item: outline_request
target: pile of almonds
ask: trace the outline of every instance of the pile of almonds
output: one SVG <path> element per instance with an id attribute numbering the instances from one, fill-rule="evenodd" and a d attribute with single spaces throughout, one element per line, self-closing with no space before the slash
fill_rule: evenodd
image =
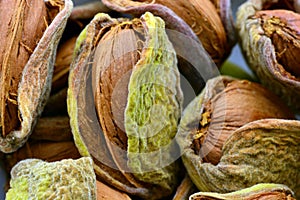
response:
<path id="1" fill-rule="evenodd" d="M 0 157 L 8 175 L 5 189 L 6 199 L 112 199 L 191 199 L 300 199 L 300 123 L 299 119 L 300 79 L 297 54 L 300 48 L 299 15 L 300 2 L 293 0 L 246 0 L 241 4 L 236 13 L 232 13 L 232 0 L 181 0 L 177 1 L 145 0 L 99 0 L 77 5 L 70 0 L 0 0 L 1 31 L 0 45 Z M 234 45 L 239 46 L 253 75 L 234 76 L 247 73 L 227 62 Z"/>

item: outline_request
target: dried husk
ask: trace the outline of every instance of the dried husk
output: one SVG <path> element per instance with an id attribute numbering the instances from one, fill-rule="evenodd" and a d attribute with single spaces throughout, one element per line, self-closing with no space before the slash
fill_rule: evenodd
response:
<path id="1" fill-rule="evenodd" d="M 92 156 L 96 173 L 100 179 L 117 188 L 130 194 L 149 199 L 156 199 L 168 196 L 173 192 L 180 179 L 178 162 L 174 162 L 171 151 L 177 145 L 172 142 L 177 130 L 177 123 L 181 113 L 182 95 L 179 84 L 179 74 L 176 63 L 176 54 L 164 30 L 164 22 L 150 13 L 146 13 L 139 19 L 113 19 L 105 14 L 98 14 L 80 35 L 75 48 L 75 58 L 71 66 L 68 95 L 68 111 L 70 116 L 72 131 L 76 144 L 82 156 Z M 162 118 L 168 122 L 167 127 L 152 137 L 138 138 L 142 136 L 134 134 L 151 134 L 159 120 L 167 114 L 168 119 Z M 161 108 L 160 115 L 147 116 L 148 109 L 153 112 L 152 98 L 148 96 L 147 106 L 142 108 L 138 106 L 146 105 L 142 97 L 151 94 L 158 97 L 156 106 Z M 164 161 L 171 161 L 168 166 L 162 166 L 160 158 L 155 157 L 151 160 L 139 156 L 144 153 L 155 153 L 161 148 L 165 148 Z M 113 112 L 111 102 L 116 99 L 117 112 Z M 141 132 L 143 123 L 150 128 Z M 153 122 L 147 124 L 147 117 L 152 117 Z M 148 88 L 147 84 L 150 80 L 153 87 Z M 168 86 L 169 91 L 163 89 L 161 86 Z M 137 140 L 146 146 L 138 146 Z M 137 120 L 141 120 L 142 125 L 137 124 Z M 139 84 L 144 85 L 140 91 Z M 146 118 L 140 117 L 136 118 L 137 114 Z M 139 36 L 135 38 L 134 32 Z M 125 101 L 126 107 L 122 106 Z M 120 115 L 115 118 L 114 114 Z M 118 83 L 120 88 L 116 88 Z"/>
<path id="2" fill-rule="evenodd" d="M 234 191 L 249 187 L 258 183 L 279 183 L 284 184 L 291 188 L 299 196 L 299 156 L 298 152 L 300 147 L 299 144 L 300 136 L 299 134 L 300 122 L 296 120 L 280 119 L 275 118 L 263 119 L 250 122 L 240 127 L 226 127 L 225 117 L 218 119 L 221 127 L 213 132 L 214 137 L 225 141 L 221 147 L 221 157 L 219 162 L 215 164 L 204 161 L 203 156 L 196 153 L 194 147 L 195 134 L 199 128 L 199 124 L 205 116 L 203 114 L 204 104 L 210 96 L 222 91 L 222 86 L 224 89 L 224 78 L 216 79 L 207 83 L 207 89 L 192 101 L 184 111 L 176 138 L 183 154 L 182 159 L 187 170 L 191 178 L 200 191 L 225 193 Z M 218 133 L 223 130 L 227 130 L 227 128 L 236 128 L 223 139 Z M 213 140 L 207 142 L 211 142 L 214 151 L 216 142 Z M 281 112 L 284 107 L 280 106 L 276 112 Z M 238 104 L 244 104 L 246 100 L 242 100 Z M 251 107 L 243 109 L 244 112 L 250 112 L 244 109 L 251 109 Z M 234 106 L 239 109 L 240 105 L 235 104 Z M 231 106 L 226 102 L 224 107 Z M 217 114 L 225 112 L 218 110 Z M 259 108 L 264 109 L 265 105 Z M 290 114 L 285 115 L 289 118 Z M 204 139 L 204 145 L 207 145 Z M 285 116 L 283 113 L 279 115 Z M 210 148 L 205 152 L 209 152 Z"/>
<path id="3" fill-rule="evenodd" d="M 41 1 L 30 2 L 31 6 L 28 6 L 25 1 L 12 1 L 6 2 L 2 1 L 1 9 L 1 18 L 4 19 L 4 23 L 1 23 L 1 33 L 1 89 L 1 126 L 2 130 L 0 134 L 4 137 L 13 130 L 18 128 L 20 122 L 18 118 L 17 93 L 18 86 L 24 67 L 28 60 L 32 52 L 46 28 L 46 22 L 49 21 L 47 14 L 47 9 L 45 3 Z M 36 7 L 39 12 L 33 12 Z M 12 70 L 12 65 L 14 66 L 14 70 Z M 36 19 L 44 19 L 42 20 L 38 20 Z"/>
<path id="4" fill-rule="evenodd" d="M 1 125 L 0 150 L 6 153 L 15 151 L 25 143 L 32 131 L 37 119 L 42 111 L 50 92 L 54 61 L 56 53 L 56 48 L 65 26 L 68 17 L 69 17 L 73 5 L 71 0 L 61 1 L 62 0 L 50 1 L 31 1 L 20 0 L 16 1 L 1 1 L 1 11 L 3 23 L 1 23 L 1 38 L 6 38 L 1 43 L 1 88 Z"/>
<path id="5" fill-rule="evenodd" d="M 230 0 L 221 0 L 217 1 L 203 0 L 201 2 L 193 0 L 185 1 L 167 1 L 159 0 L 149 1 L 145 0 L 141 1 L 124 0 L 120 1 L 104 0 L 102 2 L 108 7 L 119 12 L 127 13 L 136 15 L 140 15 L 146 11 L 150 11 L 156 15 L 164 19 L 167 28 L 181 32 L 184 31 L 181 24 L 174 24 L 174 15 L 177 15 L 191 27 L 196 36 L 201 42 L 205 50 L 206 50 L 217 66 L 220 66 L 230 53 L 231 49 L 235 42 L 235 37 L 231 12 Z"/>
<path id="6" fill-rule="evenodd" d="M 299 23 L 300 15 L 295 11 L 299 10 L 299 1 L 259 1 L 249 0 L 240 6 L 237 15 L 237 20 L 236 27 L 239 34 L 240 45 L 243 51 L 245 57 L 249 65 L 256 74 L 262 84 L 272 90 L 286 102 L 291 107 L 298 111 L 300 107 L 299 105 L 300 95 L 299 62 L 298 53 L 299 55 L 300 40 Z"/>
<path id="7" fill-rule="evenodd" d="M 290 200 L 295 200 L 293 191 L 291 189 L 284 185 L 280 184 L 260 183 L 262 184 L 257 184 L 251 187 L 243 189 L 240 190 L 235 192 L 223 194 L 218 193 L 206 192 L 202 192 L 196 193 L 190 196 L 189 200 L 233 200 L 237 199 L 250 200 L 262 200 L 266 199 L 271 200 L 285 199 Z"/>

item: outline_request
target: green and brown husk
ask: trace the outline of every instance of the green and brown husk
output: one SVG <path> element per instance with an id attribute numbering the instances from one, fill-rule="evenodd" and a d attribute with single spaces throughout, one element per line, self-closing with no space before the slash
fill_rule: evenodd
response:
<path id="1" fill-rule="evenodd" d="M 98 14 L 80 35 L 75 48 L 75 58 L 71 66 L 69 82 L 68 99 L 68 110 L 71 120 L 71 125 L 76 145 L 83 156 L 91 156 L 95 163 L 95 171 L 100 179 L 127 193 L 144 198 L 156 199 L 169 196 L 174 191 L 180 180 L 179 164 L 173 156 L 171 152 L 177 149 L 174 140 L 182 107 L 182 95 L 177 64 L 176 54 L 165 32 L 164 21 L 150 13 L 146 13 L 140 18 L 136 18 L 131 20 L 122 18 L 116 19 L 110 17 L 106 14 Z M 128 85 L 128 94 L 125 90 Z M 159 156 L 165 157 L 162 161 Z M 91 125 L 90 120 L 94 121 Z"/>
<path id="2" fill-rule="evenodd" d="M 54 198 L 63 199 L 77 199 L 96 200 L 96 177 L 93 168 L 93 162 L 91 158 L 84 157 L 79 159 L 66 159 L 55 162 L 48 162 L 38 159 L 28 159 L 20 161 L 17 165 L 15 165 L 11 171 L 11 177 L 10 183 L 11 187 L 6 194 L 6 200 L 19 199 L 56 199 Z"/>

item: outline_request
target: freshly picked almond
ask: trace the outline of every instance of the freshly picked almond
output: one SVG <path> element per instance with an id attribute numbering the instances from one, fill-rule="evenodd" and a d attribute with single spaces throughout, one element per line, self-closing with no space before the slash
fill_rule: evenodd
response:
<path id="1" fill-rule="evenodd" d="M 37 119 L 41 114 L 46 101 L 49 96 L 51 87 L 51 82 L 57 46 L 63 32 L 73 4 L 71 0 L 10 0 L 0 2 L 0 15 L 2 22 L 0 25 L 1 29 L 0 38 L 0 74 L 1 80 L 0 95 L 0 125 L 1 129 L 0 138 L 0 151 L 7 153 L 15 151 L 25 143 L 32 131 Z"/>
<path id="2" fill-rule="evenodd" d="M 176 53 L 166 33 L 164 20 L 148 12 L 138 18 L 131 19 L 119 18 L 112 18 L 106 14 L 101 13 L 96 16 L 80 35 L 75 48 L 75 57 L 71 65 L 68 93 L 68 108 L 73 136 L 77 147 L 82 156 L 89 156 L 93 158 L 95 171 L 100 180 L 126 193 L 146 199 L 168 198 L 175 190 L 182 177 L 180 173 L 180 164 L 176 155 L 177 147 L 175 137 L 182 108 L 183 96 L 180 85 L 180 75 L 177 65 Z"/>

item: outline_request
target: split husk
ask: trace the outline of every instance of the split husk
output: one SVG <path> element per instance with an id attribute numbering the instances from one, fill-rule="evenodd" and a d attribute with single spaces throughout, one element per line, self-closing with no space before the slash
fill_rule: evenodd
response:
<path id="1" fill-rule="evenodd" d="M 41 1 L 33 1 L 17 0 L 15 1 L 0 1 L 6 5 L 1 5 L 1 19 L 4 21 L 1 24 L 1 47 L 0 51 L 1 69 L 1 122 L 0 150 L 6 153 L 15 151 L 23 145 L 30 135 L 38 117 L 40 116 L 46 101 L 50 93 L 52 75 L 57 46 L 65 27 L 73 5 L 71 0 Z"/>
<path id="2" fill-rule="evenodd" d="M 92 156 L 96 173 L 101 180 L 129 194 L 149 199 L 157 199 L 169 196 L 175 189 L 179 182 L 181 176 L 176 154 L 177 147 L 174 139 L 177 129 L 177 125 L 181 112 L 183 100 L 175 51 L 165 32 L 164 21 L 160 18 L 154 16 L 150 13 L 146 13 L 140 18 L 130 19 L 114 19 L 105 14 L 100 13 L 96 16 L 80 35 L 75 48 L 75 57 L 71 66 L 69 81 L 68 98 L 68 111 L 70 116 L 72 130 L 77 148 L 83 156 Z"/>
<path id="3" fill-rule="evenodd" d="M 266 105 L 261 104 L 257 105 L 258 111 L 254 106 L 253 121 L 246 121 L 244 125 L 238 123 L 246 118 L 253 107 L 245 107 L 240 114 L 233 118 L 227 118 L 228 108 L 240 110 L 243 104 L 247 106 L 249 100 L 242 98 L 238 103 L 232 104 L 233 100 L 228 99 L 224 104 L 217 104 L 207 111 L 205 108 L 206 103 L 214 96 L 219 97 L 219 93 L 224 90 L 224 85 L 231 79 L 218 77 L 208 82 L 206 87 L 201 94 L 192 101 L 185 110 L 181 119 L 176 139 L 181 149 L 183 162 L 191 178 L 200 191 L 226 193 L 242 189 L 260 183 L 277 183 L 284 184 L 291 188 L 295 193 L 298 198 L 299 194 L 299 183 L 300 165 L 298 152 L 300 147 L 300 122 L 289 118 L 293 116 L 290 111 L 286 113 L 286 105 L 275 103 L 273 104 L 275 97 L 270 98 L 267 92 L 258 93 L 254 89 L 249 95 L 257 94 L 254 98 L 258 99 L 261 98 L 258 94 L 266 96 L 265 101 L 271 106 L 271 110 L 278 109 L 267 119 L 262 119 L 254 120 L 257 116 L 264 112 Z M 220 152 L 220 159 L 205 157 L 211 153 L 211 152 Z M 194 139 L 202 138 L 199 152 L 195 151 L 197 144 Z M 264 118 L 268 117 L 268 110 Z M 286 119 L 280 119 L 277 117 L 288 118 Z M 241 90 L 241 94 L 246 93 Z M 239 100 L 238 96 L 234 97 Z M 246 113 L 245 117 L 242 113 Z M 214 153 L 212 156 L 218 155 Z M 218 161 L 214 163 L 210 161 Z"/>
<path id="4" fill-rule="evenodd" d="M 261 1 L 248 0 L 238 8 L 236 27 L 239 34 L 240 46 L 249 65 L 256 74 L 262 84 L 272 90 L 286 102 L 289 106 L 298 111 L 299 110 L 300 92 L 299 59 L 300 39 L 299 24 L 300 14 L 298 14 L 299 10 L 299 1 Z"/>

